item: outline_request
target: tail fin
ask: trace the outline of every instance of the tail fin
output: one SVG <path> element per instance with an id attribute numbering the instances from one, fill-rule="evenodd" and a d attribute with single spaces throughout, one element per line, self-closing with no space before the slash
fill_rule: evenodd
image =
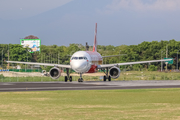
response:
<path id="1" fill-rule="evenodd" d="M 97 24 L 96 22 L 95 31 L 95 36 L 94 41 L 93 52 L 97 51 L 97 38 L 96 40 L 97 36 Z"/>

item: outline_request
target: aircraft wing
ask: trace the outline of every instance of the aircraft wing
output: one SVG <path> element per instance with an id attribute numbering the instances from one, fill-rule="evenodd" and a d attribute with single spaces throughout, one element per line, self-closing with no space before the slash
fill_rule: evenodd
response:
<path id="1" fill-rule="evenodd" d="M 111 67 L 115 66 L 128 65 L 136 64 L 147 63 L 159 62 L 164 61 L 162 62 L 166 61 L 170 61 L 173 59 L 162 59 L 160 60 L 156 60 L 144 61 L 130 62 L 121 63 L 109 64 L 103 64 L 98 66 L 98 69 L 103 68 Z"/>
<path id="2" fill-rule="evenodd" d="M 37 65 L 50 66 L 56 66 L 64 68 L 71 68 L 71 66 L 69 65 L 56 64 L 48 63 L 43 63 L 31 62 L 27 62 L 13 61 L 5 61 L 8 63 L 15 63 L 26 64 Z"/>

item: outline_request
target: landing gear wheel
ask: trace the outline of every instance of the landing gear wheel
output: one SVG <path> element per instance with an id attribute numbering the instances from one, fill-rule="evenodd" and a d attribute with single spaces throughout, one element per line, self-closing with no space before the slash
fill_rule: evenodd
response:
<path id="1" fill-rule="evenodd" d="M 106 81 L 106 76 L 104 76 L 103 81 Z"/>
<path id="2" fill-rule="evenodd" d="M 83 82 L 83 78 L 79 78 L 78 81 L 79 82 Z"/>
<path id="3" fill-rule="evenodd" d="M 70 76 L 69 81 L 72 82 L 72 76 Z"/>
<path id="4" fill-rule="evenodd" d="M 68 79 L 66 75 L 65 77 L 65 81 L 66 83 Z"/>
<path id="5" fill-rule="evenodd" d="M 109 75 L 108 80 L 111 81 L 111 77 Z"/>

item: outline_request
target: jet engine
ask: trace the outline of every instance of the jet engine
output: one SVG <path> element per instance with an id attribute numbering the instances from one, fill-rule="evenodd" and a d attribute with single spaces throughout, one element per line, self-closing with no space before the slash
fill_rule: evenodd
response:
<path id="1" fill-rule="evenodd" d="M 110 77 L 115 79 L 118 78 L 120 76 L 120 72 L 121 72 L 119 68 L 115 66 L 113 67 L 111 67 L 109 71 L 109 75 L 112 76 Z"/>
<path id="2" fill-rule="evenodd" d="M 59 68 L 55 67 L 53 68 L 51 68 L 49 72 L 51 78 L 53 79 L 57 79 L 61 76 L 61 72 Z"/>

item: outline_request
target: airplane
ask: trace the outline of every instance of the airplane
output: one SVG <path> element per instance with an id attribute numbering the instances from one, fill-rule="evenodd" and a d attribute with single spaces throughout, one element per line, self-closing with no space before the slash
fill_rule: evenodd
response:
<path id="1" fill-rule="evenodd" d="M 11 61 L 6 61 L 9 63 L 17 63 L 26 64 L 37 65 L 50 66 L 54 66 L 54 67 L 50 69 L 49 74 L 52 79 L 57 79 L 61 76 L 61 72 L 60 68 L 65 68 L 67 76 L 65 76 L 65 82 L 69 81 L 72 82 L 72 76 L 70 76 L 69 70 L 71 69 L 73 70 L 80 75 L 80 79 L 79 77 L 78 82 L 83 82 L 82 74 L 87 73 L 93 73 L 97 72 L 98 69 L 101 69 L 105 74 L 103 77 L 103 81 L 106 81 L 108 78 L 108 81 L 111 81 L 111 77 L 115 79 L 119 77 L 121 72 L 119 67 L 122 65 L 129 65 L 136 64 L 147 63 L 167 61 L 171 61 L 173 59 L 166 59 L 156 60 L 144 61 L 130 62 L 122 63 L 106 64 L 102 64 L 103 62 L 103 58 L 116 56 L 118 55 L 105 56 L 101 56 L 100 53 L 97 52 L 97 22 L 95 25 L 95 33 L 94 40 L 93 51 L 78 51 L 73 54 L 70 59 L 70 65 L 56 64 L 45 63 L 29 62 Z"/>

